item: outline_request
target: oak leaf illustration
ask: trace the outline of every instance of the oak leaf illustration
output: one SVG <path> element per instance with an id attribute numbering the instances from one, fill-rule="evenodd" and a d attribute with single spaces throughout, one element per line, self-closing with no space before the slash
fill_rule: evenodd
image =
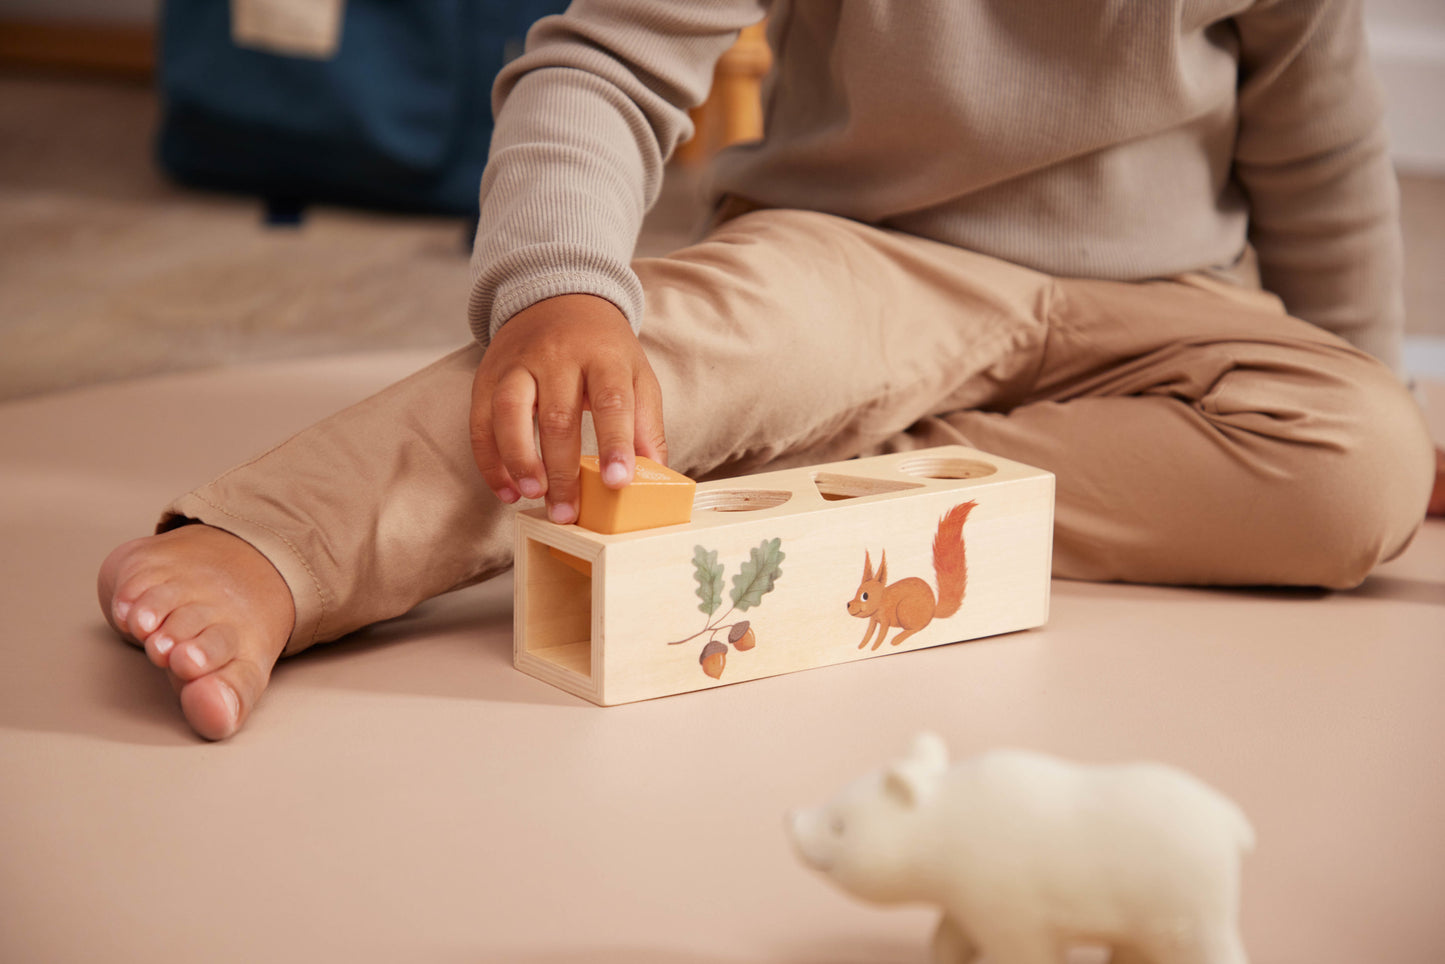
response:
<path id="1" fill-rule="evenodd" d="M 786 554 L 780 550 L 781 538 L 765 540 L 757 547 L 751 550 L 750 559 L 741 565 L 739 574 L 733 578 L 731 598 L 737 610 L 744 611 L 760 604 L 763 596 L 772 590 L 782 574 L 781 563 Z"/>
<path id="2" fill-rule="evenodd" d="M 717 561 L 717 550 L 707 551 L 702 545 L 696 545 L 693 560 L 695 569 L 694 577 L 698 584 L 696 594 L 701 602 L 697 608 L 706 615 L 711 616 L 716 612 L 722 600 L 724 566 Z"/>

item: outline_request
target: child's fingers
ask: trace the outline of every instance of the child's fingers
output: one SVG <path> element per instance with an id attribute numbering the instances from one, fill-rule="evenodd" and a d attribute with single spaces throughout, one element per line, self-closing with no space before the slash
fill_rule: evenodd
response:
<path id="1" fill-rule="evenodd" d="M 474 382 L 470 418 L 470 435 L 474 460 L 485 482 L 501 501 L 513 504 L 521 495 L 521 488 L 504 463 L 497 437 L 497 386 L 480 372 Z M 510 405 L 514 410 L 526 405 L 522 398 L 514 395 L 503 403 L 504 409 Z M 528 408 L 527 422 L 529 437 L 531 418 Z M 525 391 L 524 387 L 517 390 Z"/>
<path id="2" fill-rule="evenodd" d="M 500 465 L 517 486 L 522 496 L 530 499 L 541 498 L 548 489 L 544 450 L 539 461 L 534 432 L 534 417 L 540 405 L 547 404 L 547 388 L 527 370 L 519 367 L 509 370 L 499 381 L 491 399 L 491 428 Z"/>
<path id="3" fill-rule="evenodd" d="M 632 481 L 635 467 L 634 435 L 636 424 L 634 387 L 631 372 L 625 368 L 598 369 L 588 375 L 587 393 L 596 435 L 602 480 L 610 488 L 620 488 Z"/>
<path id="4" fill-rule="evenodd" d="M 581 421 L 583 401 L 582 372 L 569 364 L 537 376 L 536 428 L 545 474 L 546 494 L 549 519 L 559 524 L 570 524 L 577 519 L 578 479 L 581 449 Z M 526 479 L 518 479 L 526 493 Z"/>
<path id="5" fill-rule="evenodd" d="M 479 366 L 472 394 L 471 432 L 474 458 L 488 486 L 505 501 L 546 496 L 550 519 L 563 525 L 576 520 L 583 403 L 591 407 L 606 481 L 617 488 L 629 482 L 634 472 L 638 419 L 635 382 L 645 374 L 650 399 L 657 395 L 655 380 L 626 318 L 611 302 L 589 295 L 564 295 L 538 302 L 519 313 L 495 334 Z M 660 404 L 654 399 L 641 423 L 646 428 L 648 453 L 660 448 Z"/>

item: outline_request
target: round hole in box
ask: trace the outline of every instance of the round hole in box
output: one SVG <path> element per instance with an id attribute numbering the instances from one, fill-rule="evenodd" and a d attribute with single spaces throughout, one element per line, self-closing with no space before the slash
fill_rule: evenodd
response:
<path id="1" fill-rule="evenodd" d="M 953 457 L 942 457 L 924 456 L 905 461 L 899 465 L 899 470 L 907 474 L 926 478 L 964 480 L 984 477 L 997 473 L 997 466 L 983 461 Z"/>
<path id="2" fill-rule="evenodd" d="M 745 512 L 772 508 L 786 503 L 791 497 L 791 492 L 784 490 L 742 489 L 700 491 L 694 501 L 694 511 Z"/>

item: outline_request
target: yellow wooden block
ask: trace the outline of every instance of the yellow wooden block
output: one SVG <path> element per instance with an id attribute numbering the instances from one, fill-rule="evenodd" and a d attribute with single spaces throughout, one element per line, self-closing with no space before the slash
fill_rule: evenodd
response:
<path id="1" fill-rule="evenodd" d="M 637 457 L 634 482 L 619 490 L 610 489 L 602 481 L 598 457 L 585 455 L 581 460 L 578 526 L 595 532 L 611 534 L 689 523 L 691 516 L 696 482 L 645 457 Z"/>

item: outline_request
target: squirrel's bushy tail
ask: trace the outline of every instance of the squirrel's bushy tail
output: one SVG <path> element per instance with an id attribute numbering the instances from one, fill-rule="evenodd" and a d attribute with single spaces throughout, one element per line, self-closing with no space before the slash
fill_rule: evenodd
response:
<path id="1" fill-rule="evenodd" d="M 955 613 L 960 607 L 965 594 L 967 578 L 965 547 L 962 531 L 964 523 L 972 509 L 976 507 L 976 502 L 968 501 L 953 508 L 941 520 L 933 545 L 934 565 L 938 581 L 937 602 L 934 618 L 945 618 Z"/>

